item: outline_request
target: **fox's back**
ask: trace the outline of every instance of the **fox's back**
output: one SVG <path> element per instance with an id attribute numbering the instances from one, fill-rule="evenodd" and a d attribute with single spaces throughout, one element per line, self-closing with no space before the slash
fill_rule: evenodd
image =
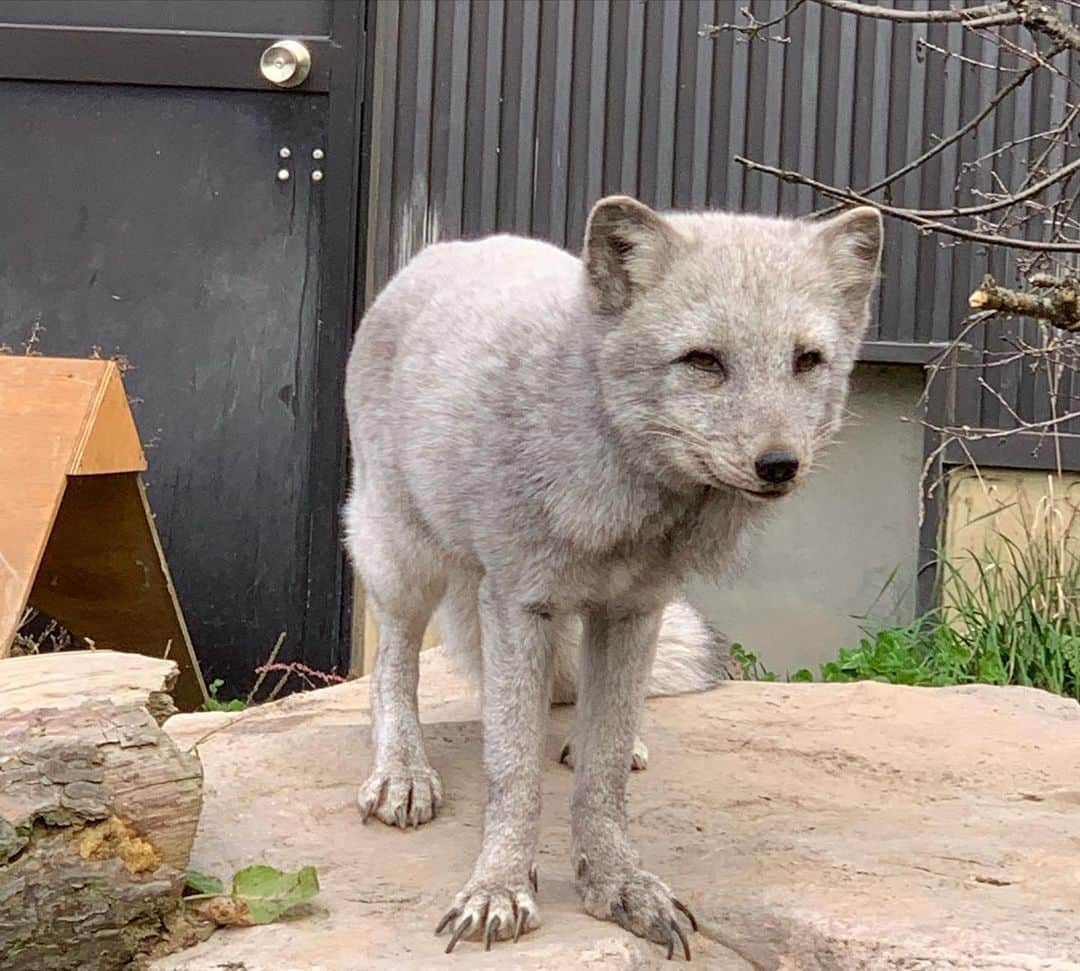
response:
<path id="1" fill-rule="evenodd" d="M 346 395 L 350 416 L 376 417 L 382 409 L 393 406 L 397 419 L 408 418 L 400 411 L 432 392 L 471 397 L 478 373 L 492 366 L 504 368 L 514 363 L 513 356 L 556 341 L 564 306 L 581 283 L 581 261 L 564 251 L 540 241 L 504 235 L 473 241 L 440 243 L 423 250 L 393 278 L 363 318 L 349 362 Z M 363 420 L 354 429 L 363 433 Z"/>
<path id="2" fill-rule="evenodd" d="M 575 302 L 582 300 L 584 271 L 579 259 L 547 243 L 513 236 L 497 236 L 475 241 L 436 244 L 421 252 L 389 283 L 363 318 L 348 365 L 346 400 L 354 458 L 354 486 L 362 489 L 370 478 L 373 489 L 411 495 L 419 507 L 456 503 L 454 510 L 423 509 L 425 520 L 457 521 L 468 515 L 478 488 L 488 493 L 523 440 L 548 421 L 543 413 L 558 408 L 558 389 L 551 388 L 568 344 L 574 341 Z"/>

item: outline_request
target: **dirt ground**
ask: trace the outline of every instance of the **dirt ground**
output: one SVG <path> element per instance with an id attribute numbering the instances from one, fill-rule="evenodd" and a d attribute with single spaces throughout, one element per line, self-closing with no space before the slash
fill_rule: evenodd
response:
<path id="1" fill-rule="evenodd" d="M 646 865 L 665 878 L 698 915 L 703 931 L 691 939 L 697 967 L 723 969 L 1080 969 L 1080 705 L 1024 688 L 909 689 L 876 684 L 820 685 L 731 682 L 708 694 L 650 701 L 643 734 L 652 754 L 648 771 L 632 775 L 629 817 Z M 660 967 L 664 952 L 582 912 L 572 888 L 569 857 L 570 773 L 554 761 L 574 711 L 556 709 L 551 723 L 539 865 L 543 927 L 514 944 L 498 944 L 488 953 L 466 941 L 447 958 L 432 929 L 468 874 L 479 844 L 483 783 L 477 703 L 436 650 L 424 654 L 421 694 L 430 757 L 447 786 L 447 806 L 435 822 L 410 833 L 360 821 L 354 794 L 370 763 L 367 679 L 234 715 L 179 715 L 166 724 L 178 743 L 197 746 L 205 767 L 205 803 L 191 866 L 223 877 L 251 862 L 318 866 L 322 890 L 316 901 L 282 924 L 224 931 L 153 966 L 159 971 L 414 968 L 614 969 Z"/>

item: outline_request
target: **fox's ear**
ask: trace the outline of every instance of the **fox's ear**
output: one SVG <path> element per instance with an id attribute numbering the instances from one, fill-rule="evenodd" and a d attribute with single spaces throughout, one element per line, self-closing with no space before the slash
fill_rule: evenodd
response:
<path id="1" fill-rule="evenodd" d="M 602 313 L 618 313 L 629 307 L 635 298 L 660 282 L 671 267 L 679 242 L 679 235 L 669 222 L 645 205 L 628 196 L 609 196 L 598 201 L 590 214 L 586 229 L 584 258 L 595 308 Z"/>
<path id="2" fill-rule="evenodd" d="M 875 208 L 863 206 L 849 210 L 821 224 L 818 233 L 824 247 L 831 278 L 830 282 L 852 302 L 853 309 L 863 312 L 877 282 L 881 258 L 883 230 L 881 214 Z"/>

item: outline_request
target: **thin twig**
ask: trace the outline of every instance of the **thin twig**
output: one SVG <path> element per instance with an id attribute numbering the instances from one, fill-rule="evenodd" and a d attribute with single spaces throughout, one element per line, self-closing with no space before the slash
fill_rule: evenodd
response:
<path id="1" fill-rule="evenodd" d="M 258 669 L 258 675 L 257 679 L 245 700 L 245 707 L 251 704 L 254 698 L 266 677 L 269 669 L 265 666 Z M 279 635 L 271 652 L 266 665 L 272 665 L 276 660 L 285 640 L 286 632 L 282 631 Z"/>

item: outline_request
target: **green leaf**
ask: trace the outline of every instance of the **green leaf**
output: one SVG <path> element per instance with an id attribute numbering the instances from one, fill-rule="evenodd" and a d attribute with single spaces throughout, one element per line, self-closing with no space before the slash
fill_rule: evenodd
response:
<path id="1" fill-rule="evenodd" d="M 311 865 L 294 872 L 282 871 L 268 865 L 253 865 L 237 872 L 233 879 L 232 893 L 235 900 L 246 903 L 252 924 L 264 924 L 272 922 L 289 909 L 314 897 L 319 889 L 316 869 Z"/>
<path id="2" fill-rule="evenodd" d="M 800 668 L 791 675 L 789 679 L 792 682 L 813 682 L 814 678 L 813 674 L 808 668 Z"/>
<path id="3" fill-rule="evenodd" d="M 189 870 L 185 875 L 185 890 L 197 894 L 221 894 L 225 892 L 223 883 L 216 877 Z"/>

